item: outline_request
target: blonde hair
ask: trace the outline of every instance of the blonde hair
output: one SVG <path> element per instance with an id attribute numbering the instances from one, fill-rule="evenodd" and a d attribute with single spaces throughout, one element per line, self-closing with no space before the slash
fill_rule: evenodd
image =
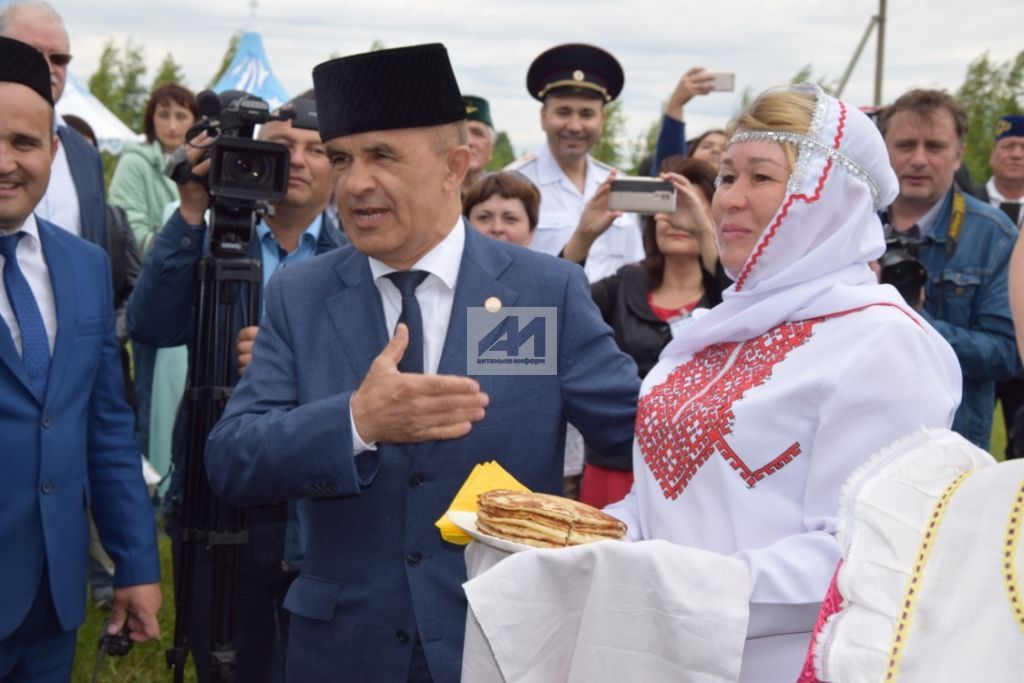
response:
<path id="1" fill-rule="evenodd" d="M 764 130 L 773 130 L 804 134 L 808 133 L 816 101 L 813 94 L 780 89 L 764 92 L 735 120 L 728 125 L 726 132 L 730 138 L 739 130 L 759 131 Z M 795 163 L 797 151 L 790 143 L 781 143 L 791 167 Z"/>

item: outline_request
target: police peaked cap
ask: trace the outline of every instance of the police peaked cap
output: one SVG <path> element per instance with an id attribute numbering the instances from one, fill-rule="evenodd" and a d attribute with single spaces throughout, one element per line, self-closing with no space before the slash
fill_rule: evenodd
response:
<path id="1" fill-rule="evenodd" d="M 46 59 L 41 52 L 23 42 L 5 37 L 0 37 L 0 82 L 10 82 L 25 85 L 37 93 L 53 107 L 53 103 L 49 68 Z"/>
<path id="2" fill-rule="evenodd" d="M 351 55 L 319 64 L 313 71 L 320 135 L 323 141 L 362 132 L 435 126 L 466 119 L 466 110 L 445 46 L 435 43 Z"/>
<path id="3" fill-rule="evenodd" d="M 548 94 L 587 94 L 600 97 L 604 103 L 612 102 L 620 93 L 624 83 L 624 74 L 621 66 L 614 56 L 602 49 L 591 45 L 575 43 L 556 46 L 539 55 L 530 66 L 527 76 L 527 88 L 531 96 L 542 102 Z"/>

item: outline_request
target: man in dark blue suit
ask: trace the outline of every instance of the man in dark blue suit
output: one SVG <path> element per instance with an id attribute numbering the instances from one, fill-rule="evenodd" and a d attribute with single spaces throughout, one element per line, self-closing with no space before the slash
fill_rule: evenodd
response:
<path id="1" fill-rule="evenodd" d="M 91 508 L 104 545 L 117 564 L 109 633 L 128 626 L 139 643 L 159 635 L 156 613 L 160 605 L 159 567 L 152 510 L 142 477 L 139 453 L 132 436 L 133 417 L 125 401 L 115 329 L 107 254 L 31 213 L 48 185 L 51 160 L 59 143 L 52 131 L 53 107 L 46 62 L 37 50 L 18 41 L 0 37 L 0 193 L 0 430 L 4 451 L 0 463 L 0 547 L 5 555 L 0 563 L 0 681 L 68 681 L 75 647 L 75 630 L 84 618 L 88 535 L 87 508 Z"/>
<path id="2" fill-rule="evenodd" d="M 60 144 L 52 165 L 50 185 L 36 208 L 37 214 L 55 224 L 109 251 L 109 241 L 101 159 L 95 148 L 76 131 L 63 124 L 58 116 L 56 131 Z M 59 101 L 65 87 L 68 65 L 71 59 L 68 35 L 61 18 L 49 5 L 39 2 L 11 2 L 0 11 L 0 35 L 15 39 L 28 44 L 40 51 L 47 60 L 53 103 Z"/>
<path id="3" fill-rule="evenodd" d="M 477 462 L 495 459 L 533 491 L 561 492 L 566 422 L 571 421 L 597 448 L 630 450 L 638 384 L 634 363 L 618 350 L 591 299 L 586 279 L 579 266 L 484 237 L 461 220 L 460 188 L 469 164 L 464 105 L 443 45 L 428 45 L 356 55 L 322 64 L 314 70 L 320 130 L 333 165 L 340 216 L 352 245 L 281 272 L 267 288 L 265 313 L 251 363 L 208 442 L 207 468 L 212 486 L 224 499 L 238 506 L 311 496 L 307 550 L 302 570 L 284 602 L 292 617 L 287 663 L 289 680 L 459 681 L 467 604 L 460 586 L 466 578 L 462 547 L 445 543 L 433 525 Z M 526 306 L 551 323 L 544 331 L 544 360 L 558 366 L 545 374 L 512 374 L 526 366 L 509 364 L 507 373 L 465 376 L 479 349 L 474 320 L 483 311 L 499 311 Z"/>

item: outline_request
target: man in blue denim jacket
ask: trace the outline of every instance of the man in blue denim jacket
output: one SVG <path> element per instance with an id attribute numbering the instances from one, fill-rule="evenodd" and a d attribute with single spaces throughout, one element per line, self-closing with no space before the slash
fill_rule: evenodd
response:
<path id="1" fill-rule="evenodd" d="M 927 274 L 921 313 L 955 349 L 964 375 L 962 400 L 952 428 L 982 448 L 988 448 L 995 402 L 995 382 L 1011 378 L 1018 369 L 1013 326 L 1009 310 L 1007 276 L 1009 258 L 1018 231 L 1005 214 L 960 191 L 952 180 L 962 161 L 967 118 L 962 106 L 946 93 L 934 90 L 912 90 L 896 100 L 878 119 L 900 187 L 900 194 L 883 216 L 883 221 L 913 247 Z"/>

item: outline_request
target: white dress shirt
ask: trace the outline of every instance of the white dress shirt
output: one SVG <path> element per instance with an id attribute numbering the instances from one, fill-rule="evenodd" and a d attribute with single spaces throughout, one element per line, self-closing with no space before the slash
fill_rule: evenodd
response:
<path id="1" fill-rule="evenodd" d="M 74 234 L 81 236 L 82 232 L 79 198 L 74 184 L 68 159 L 63 145 L 58 145 L 57 153 L 52 163 L 50 180 L 46 192 L 34 210 L 40 217 Z M 64 125 L 63 120 L 58 117 L 57 125 Z"/>
<path id="2" fill-rule="evenodd" d="M 524 175 L 539 188 L 541 196 L 538 225 L 534 232 L 530 249 L 557 256 L 575 231 L 585 206 L 611 171 L 611 167 L 588 156 L 584 189 L 582 193 L 560 168 L 546 143 L 532 158 L 511 164 L 508 168 Z M 589 281 L 593 282 L 614 274 L 621 266 L 641 260 L 645 257 L 640 226 L 636 214 L 624 214 L 613 222 L 612 226 L 594 242 L 587 257 L 584 269 Z"/>
<path id="3" fill-rule="evenodd" d="M 436 374 L 438 369 L 449 324 L 460 265 L 465 244 L 465 228 L 461 215 L 447 236 L 409 269 L 426 271 L 428 275 L 416 290 L 416 298 L 421 310 L 423 325 L 424 355 L 424 374 Z M 401 295 L 398 289 L 386 275 L 397 270 L 369 256 L 370 269 L 382 300 L 388 338 L 392 338 L 401 313 Z M 375 450 L 375 444 L 366 444 L 358 434 L 354 422 L 350 420 L 352 425 L 353 449 L 354 455 L 366 450 Z"/>
<path id="4" fill-rule="evenodd" d="M 57 320 L 54 296 L 49 272 L 42 249 L 35 216 L 30 214 L 21 227 L 13 231 L 0 231 L 5 236 L 19 231 L 27 234 L 18 241 L 16 253 L 19 268 L 27 281 L 33 294 L 40 312 L 47 335 L 50 353 L 52 357 L 57 329 Z M 2 277 L 0 277 L 0 315 L 9 330 L 15 347 L 20 355 L 22 354 L 22 338 L 18 322 L 7 295 L 6 288 Z M 6 264 L 4 257 L 0 254 L 0 274 Z"/>

